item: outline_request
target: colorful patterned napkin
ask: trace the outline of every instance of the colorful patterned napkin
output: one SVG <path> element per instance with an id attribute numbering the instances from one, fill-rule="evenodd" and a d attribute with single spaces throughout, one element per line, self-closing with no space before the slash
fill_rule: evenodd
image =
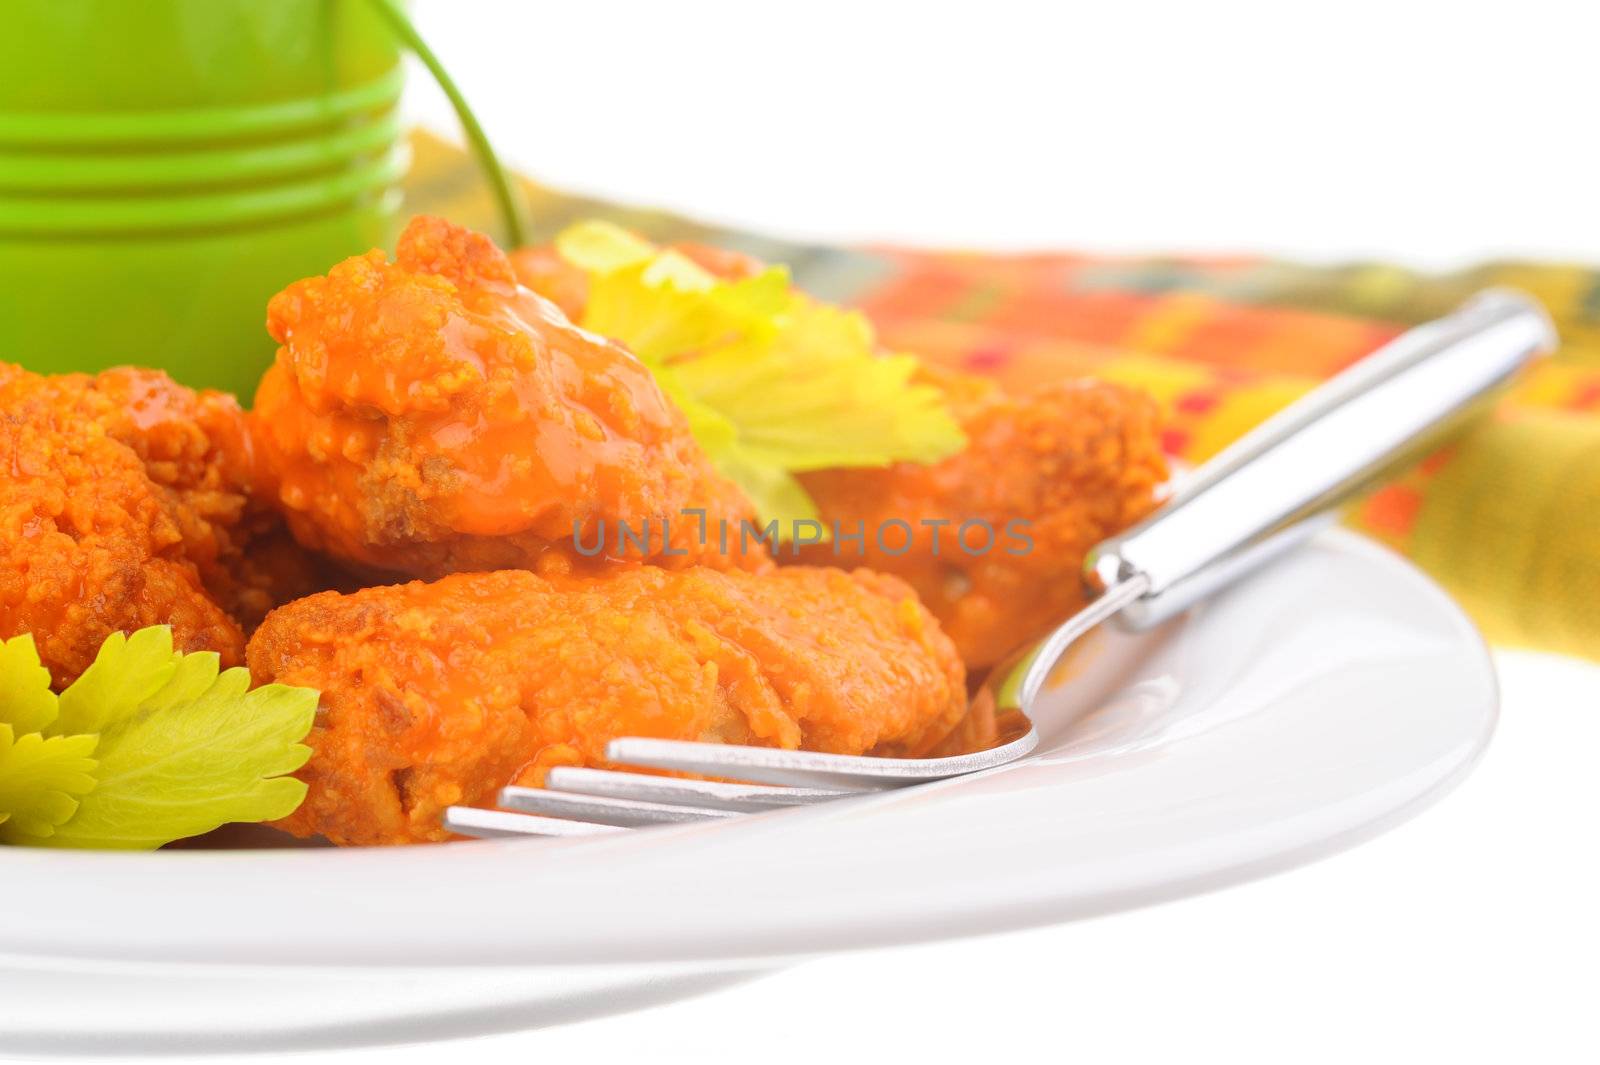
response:
<path id="1" fill-rule="evenodd" d="M 1493 641 L 1600 659 L 1600 270 L 1573 265 L 1504 262 L 1446 275 L 1426 275 L 1383 264 L 1320 267 L 1254 258 L 1108 258 L 1065 254 L 1001 255 L 848 249 L 796 244 L 700 225 L 675 216 L 560 194 L 526 183 L 540 240 L 581 217 L 606 217 L 658 241 L 702 240 L 789 265 L 800 285 L 827 299 L 856 304 L 869 313 L 888 346 L 1020 386 L 1084 372 L 1140 385 L 1169 409 L 1168 451 L 1188 461 L 1203 460 L 1253 425 L 1415 322 L 1440 315 L 1480 288 L 1500 284 L 1521 288 L 1543 299 L 1562 333 L 1561 351 L 1530 371 L 1492 413 L 1414 469 L 1369 494 L 1350 509 L 1348 523 L 1412 558 L 1457 597 Z M 417 133 L 407 206 L 494 231 L 493 203 L 471 160 L 451 144 Z"/>

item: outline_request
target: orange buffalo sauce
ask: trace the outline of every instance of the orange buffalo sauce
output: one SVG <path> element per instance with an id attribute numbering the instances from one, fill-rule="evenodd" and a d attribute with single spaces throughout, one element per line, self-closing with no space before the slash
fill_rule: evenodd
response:
<path id="1" fill-rule="evenodd" d="M 724 552 L 681 516 L 687 509 L 704 509 L 712 522 L 750 517 L 744 495 L 712 467 L 648 368 L 619 346 L 574 327 L 553 305 L 517 284 L 508 259 L 484 237 L 437 219 L 417 218 L 402 237 L 393 263 L 377 250 L 336 265 L 327 275 L 297 282 L 270 301 L 267 328 L 282 345 L 258 392 L 252 419 L 264 476 L 303 542 L 367 567 L 425 575 L 531 564 L 551 550 L 573 553 L 575 529 L 595 543 L 605 523 L 654 528 L 648 545 L 632 549 L 611 535 L 607 553 L 662 564 L 758 568 L 766 563 L 760 552 Z"/>
<path id="2" fill-rule="evenodd" d="M 539 573 L 522 570 L 456 574 L 438 580 L 311 596 L 274 611 L 248 644 L 248 664 L 256 680 L 308 685 L 321 691 L 320 716 L 307 740 L 315 754 L 297 774 L 310 788 L 305 802 L 280 827 L 349 845 L 447 839 L 440 815 L 453 803 L 492 804 L 495 792 L 509 782 L 539 785 L 552 766 L 604 766 L 607 742 L 624 735 L 725 742 L 848 753 L 919 754 L 948 734 L 966 711 L 965 674 L 953 646 L 904 583 L 881 574 L 795 567 L 766 574 L 616 565 L 599 574 L 574 575 L 554 565 Z"/>

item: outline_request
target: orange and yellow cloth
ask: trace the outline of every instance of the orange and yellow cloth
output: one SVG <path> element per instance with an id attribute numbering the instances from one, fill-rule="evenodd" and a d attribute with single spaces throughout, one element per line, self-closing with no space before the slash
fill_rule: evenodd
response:
<path id="1" fill-rule="evenodd" d="M 585 216 L 609 218 L 658 241 L 703 240 L 790 264 L 801 287 L 868 311 L 887 345 L 1019 386 L 1085 372 L 1138 385 L 1153 393 L 1169 410 L 1166 448 L 1177 457 L 1200 462 L 1276 410 L 1412 324 L 1445 312 L 1482 287 L 1511 284 L 1544 300 L 1563 339 L 1558 354 L 1530 370 L 1495 411 L 1437 454 L 1353 505 L 1349 524 L 1406 554 L 1443 584 L 1497 642 L 1600 659 L 1600 269 L 1560 264 L 1498 262 L 1448 275 L 1426 275 L 1383 264 L 1321 267 L 1252 258 L 1108 258 L 1065 254 L 1013 255 L 856 250 L 790 244 L 701 225 L 676 217 L 556 193 L 527 184 L 541 238 Z M 408 191 L 410 206 L 493 231 L 494 207 L 471 161 L 459 150 L 419 133 Z"/>

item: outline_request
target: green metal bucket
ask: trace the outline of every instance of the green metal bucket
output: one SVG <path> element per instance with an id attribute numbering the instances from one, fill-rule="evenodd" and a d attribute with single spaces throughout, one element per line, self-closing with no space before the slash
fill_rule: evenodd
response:
<path id="1" fill-rule="evenodd" d="M 469 112 L 392 0 L 9 0 L 0 42 L 0 229 L 0 358 L 40 372 L 93 371 L 124 363 L 162 367 L 189 385 L 227 389 L 248 399 L 274 351 L 263 327 L 266 300 L 283 286 L 352 254 L 390 244 L 401 213 L 399 184 L 408 163 L 396 109 L 403 84 L 402 51 L 411 47 L 441 77 L 498 187 L 506 183 Z M 513 204 L 507 226 L 521 236 Z"/>

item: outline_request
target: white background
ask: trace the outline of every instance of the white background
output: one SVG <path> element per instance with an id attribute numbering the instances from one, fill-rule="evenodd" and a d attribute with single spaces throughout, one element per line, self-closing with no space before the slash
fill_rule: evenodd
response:
<path id="1" fill-rule="evenodd" d="M 1445 265 L 1505 251 L 1600 259 L 1596 190 L 1600 14 L 1593 3 L 1370 0 L 1327 2 L 1074 2 L 809 0 L 805 3 L 587 0 L 413 0 L 417 19 L 510 159 L 550 183 L 789 234 L 850 239 L 880 237 L 977 245 L 1276 251 L 1311 257 L 1381 255 Z M 442 128 L 452 124 L 441 96 L 426 94 L 417 77 L 411 101 Z"/>
<path id="2" fill-rule="evenodd" d="M 958 4 L 415 1 L 417 18 L 511 161 L 547 182 L 797 236 L 1100 249 L 1266 250 L 1319 259 L 1373 254 L 1441 267 L 1508 252 L 1600 260 L 1597 190 L 1600 23 L 1593 4 L 1216 3 Z M 1598 1061 L 1600 667 L 1504 653 L 1502 730 L 1478 773 L 1433 811 L 1359 850 L 1266 881 L 1137 913 L 982 940 L 823 960 L 700 1000 L 554 1030 L 429 1046 L 293 1057 L 294 1062 L 733 1060 L 853 1062 L 867 1059 L 1122 1062 Z M 409 103 L 423 120 L 449 130 L 448 110 L 417 76 Z"/>

